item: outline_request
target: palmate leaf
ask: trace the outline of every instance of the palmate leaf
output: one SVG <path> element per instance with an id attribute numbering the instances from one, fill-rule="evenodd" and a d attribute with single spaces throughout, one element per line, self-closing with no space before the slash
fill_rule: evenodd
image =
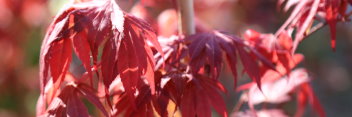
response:
<path id="1" fill-rule="evenodd" d="M 183 117 L 191 117 L 198 116 L 207 117 L 211 116 L 211 108 L 215 109 L 215 111 L 219 113 L 221 117 L 228 117 L 225 104 L 221 93 L 227 92 L 225 88 L 216 79 L 212 79 L 203 75 L 197 74 L 199 75 L 194 75 L 183 73 L 174 72 L 170 72 L 162 77 L 161 82 L 162 93 L 176 104 L 179 108 Z"/>
<path id="2" fill-rule="evenodd" d="M 306 106 L 307 106 L 308 102 L 317 113 L 319 116 L 324 117 L 325 115 L 324 109 L 322 107 L 320 103 L 318 98 L 315 95 L 309 83 L 309 77 L 307 71 L 304 69 L 295 69 L 289 76 L 279 79 L 275 79 L 265 80 L 263 83 L 262 89 L 261 90 L 255 85 L 253 83 L 249 85 L 243 85 L 243 87 L 249 88 L 248 92 L 247 92 L 242 95 L 242 99 L 249 102 L 248 103 L 253 112 L 254 108 L 254 105 L 257 105 L 262 103 L 266 103 L 279 104 L 292 100 L 290 94 L 295 93 L 297 93 L 297 108 L 296 115 L 294 116 L 301 117 L 304 112 Z M 274 76 L 275 78 L 275 75 L 271 75 Z"/>
<path id="3" fill-rule="evenodd" d="M 189 54 L 191 59 L 190 61 L 190 65 L 192 69 L 193 74 L 197 74 L 210 73 L 212 79 L 218 79 L 221 70 L 222 64 L 222 53 L 225 53 L 226 57 L 234 77 L 235 83 L 235 88 L 237 83 L 237 70 L 236 66 L 237 62 L 237 54 L 242 62 L 245 71 L 257 84 L 260 87 L 261 84 L 260 77 L 265 70 L 270 69 L 275 69 L 274 65 L 260 53 L 249 45 L 247 42 L 235 36 L 222 33 L 217 31 L 211 32 L 199 33 L 190 36 L 185 39 L 186 43 L 189 43 L 188 47 L 189 49 Z M 266 69 L 260 69 L 264 67 Z M 207 72 L 207 67 L 209 69 Z M 209 65 L 209 67 L 206 66 Z"/>
<path id="4" fill-rule="evenodd" d="M 251 104 L 256 105 L 265 102 L 277 104 L 291 100 L 288 94 L 299 86 L 304 83 L 309 82 L 309 78 L 307 73 L 305 69 L 296 69 L 287 77 L 282 78 L 274 80 L 268 81 L 263 82 L 263 85 L 262 90 L 259 90 L 257 86 L 253 85 L 252 86 L 249 90 L 248 95 L 248 99 L 247 101 Z"/>
<path id="5" fill-rule="evenodd" d="M 56 17 L 50 26 L 44 39 L 41 50 L 40 59 L 40 73 L 42 100 L 38 100 L 38 104 L 44 104 L 42 110 L 45 108 L 45 103 L 40 103 L 47 100 L 51 101 L 53 97 L 47 97 L 47 92 L 44 91 L 45 88 L 52 89 L 51 87 L 54 86 L 52 94 L 56 94 L 56 90 L 59 90 L 61 82 L 64 80 L 72 59 L 72 47 L 74 52 L 82 62 L 90 80 L 92 80 L 92 70 L 100 67 L 105 87 L 107 90 L 114 79 L 121 78 L 125 91 L 131 98 L 135 98 L 133 95 L 139 82 L 146 80 L 152 94 L 155 92 L 154 75 L 154 61 L 152 48 L 163 55 L 161 48 L 156 38 L 155 33 L 146 22 L 133 16 L 123 12 L 117 5 L 114 0 L 94 1 L 88 0 L 84 2 L 76 1 L 72 4 L 67 5 Z M 104 47 L 100 61 L 98 57 L 98 50 L 102 44 Z M 51 81 L 53 85 L 46 85 Z M 44 112 L 39 110 L 37 112 Z"/>
<path id="6" fill-rule="evenodd" d="M 145 117 L 154 117 L 155 115 L 159 115 L 163 117 L 167 116 L 168 114 L 167 110 L 166 110 L 169 99 L 168 97 L 162 96 L 158 94 L 152 95 L 150 91 L 150 89 L 148 85 L 139 85 L 141 86 L 137 88 L 140 93 L 136 94 L 136 98 L 135 99 L 136 105 L 132 105 L 128 94 L 124 93 L 120 94 L 115 102 L 115 103 L 114 107 L 117 111 L 112 115 L 117 116 L 140 117 L 142 116 Z"/>
<path id="7" fill-rule="evenodd" d="M 90 87 L 85 85 L 86 84 L 80 84 L 73 83 L 66 85 L 62 90 L 60 94 L 56 97 L 54 99 L 50 104 L 48 108 L 47 112 L 40 116 L 71 116 L 75 117 L 78 116 L 85 117 L 89 117 L 89 114 L 87 109 L 84 104 L 80 99 L 80 95 L 84 97 L 90 102 L 103 112 L 104 116 L 108 117 L 109 114 L 108 114 L 103 105 Z"/>
<path id="8" fill-rule="evenodd" d="M 281 33 L 278 37 L 276 37 L 272 34 L 262 34 L 253 30 L 250 29 L 245 32 L 244 37 L 250 44 L 250 45 L 261 53 L 268 59 L 276 65 L 276 70 L 281 73 L 288 74 L 289 74 L 291 69 L 295 66 L 297 61 L 294 60 L 292 54 L 291 55 L 292 47 L 292 38 L 291 38 L 289 33 L 285 31 Z M 285 69 L 280 69 L 278 68 L 281 64 L 284 68 Z M 281 71 L 284 70 L 286 71 Z"/>
<path id="9" fill-rule="evenodd" d="M 225 104 L 220 94 L 221 88 L 218 87 L 219 83 L 215 80 L 207 77 L 203 77 L 200 75 L 198 75 L 186 84 L 186 90 L 184 90 L 182 99 L 180 102 L 180 109 L 183 117 L 195 117 L 193 116 L 210 117 L 211 115 L 211 107 L 212 107 L 223 117 L 227 117 L 227 113 Z"/>
<path id="10" fill-rule="evenodd" d="M 262 82 L 272 82 L 277 80 L 283 77 L 288 75 L 289 74 L 287 70 L 286 69 L 283 64 L 279 63 L 276 66 L 276 71 L 274 70 L 267 70 L 262 76 Z M 293 59 L 289 62 L 290 66 L 290 70 L 291 69 L 295 68 L 298 64 L 302 62 L 304 58 L 303 55 L 299 54 L 295 54 L 292 58 Z M 252 87 L 255 87 L 256 82 L 252 82 L 240 86 L 235 90 L 239 91 L 246 90 Z M 295 80 L 293 79 L 287 79 L 290 80 Z M 290 78 L 289 76 L 288 78 Z"/>

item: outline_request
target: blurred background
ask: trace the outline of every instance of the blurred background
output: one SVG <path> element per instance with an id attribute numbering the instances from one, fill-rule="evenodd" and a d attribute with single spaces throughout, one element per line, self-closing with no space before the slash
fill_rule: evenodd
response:
<path id="1" fill-rule="evenodd" d="M 69 0 L 0 0 L 0 117 L 31 117 L 35 116 L 35 110 L 36 102 L 40 92 L 39 87 L 39 58 L 41 42 L 44 37 L 46 29 L 58 11 L 64 4 L 69 2 Z M 299 65 L 308 69 L 312 77 L 313 75 L 312 85 L 328 116 L 339 117 L 347 117 L 352 115 L 352 25 L 350 21 L 347 23 L 339 23 L 337 26 L 337 49 L 334 53 L 330 47 L 330 37 L 328 27 L 323 28 L 301 43 L 297 52 L 305 54 L 305 62 Z M 195 0 L 195 9 L 198 19 L 212 28 L 240 35 L 247 29 L 251 28 L 263 33 L 274 33 L 289 15 L 277 10 L 277 0 Z M 150 17 L 147 20 L 153 23 L 160 13 L 165 10 L 173 7 L 172 3 L 167 0 L 156 0 L 158 3 L 148 2 L 146 6 L 139 6 L 145 8 Z M 234 92 L 231 75 L 225 71 L 222 75 L 221 80 L 230 91 L 226 98 L 228 109 L 231 112 L 238 99 L 239 94 Z M 116 0 L 121 8 L 127 11 L 131 11 L 133 5 L 138 4 L 138 1 L 132 0 Z M 311 110 L 308 109 L 306 116 L 310 116 Z M 239 82 L 249 82 L 241 78 Z M 138 11 L 138 8 L 133 9 Z"/>

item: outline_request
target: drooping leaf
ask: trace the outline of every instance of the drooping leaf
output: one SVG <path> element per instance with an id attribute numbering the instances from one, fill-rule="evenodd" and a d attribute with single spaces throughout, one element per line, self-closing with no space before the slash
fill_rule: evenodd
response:
<path id="1" fill-rule="evenodd" d="M 288 33 L 289 32 L 282 32 L 277 38 L 272 34 L 262 34 L 253 30 L 247 30 L 244 35 L 245 39 L 250 43 L 250 45 L 261 53 L 268 59 L 275 64 L 277 65 L 275 66 L 281 65 L 283 66 L 285 71 L 284 73 L 290 73 L 290 71 L 295 64 L 294 65 L 295 62 L 293 58 L 291 53 L 292 51 L 292 39 Z"/>
<path id="2" fill-rule="evenodd" d="M 78 85 L 78 88 L 77 89 L 80 95 L 82 95 L 84 97 L 93 104 L 107 117 L 109 115 L 102 103 L 101 103 L 99 98 L 95 92 L 92 88 L 87 86 L 88 85 Z"/>
<path id="3" fill-rule="evenodd" d="M 106 87 L 110 85 L 116 77 L 118 73 L 117 68 L 117 56 L 116 51 L 118 51 L 116 45 L 112 39 L 110 39 L 105 43 L 101 59 L 101 63 L 102 67 L 101 67 L 103 79 L 104 84 Z"/>
<path id="4" fill-rule="evenodd" d="M 161 108 L 159 104 L 163 104 L 167 105 L 168 101 L 169 100 L 165 100 L 161 97 L 155 95 L 151 95 L 150 89 L 149 86 L 145 85 L 140 85 L 137 89 L 139 93 L 137 94 L 135 99 L 133 100 L 136 102 L 136 106 L 129 103 L 131 98 L 130 99 L 127 93 L 125 93 L 121 94 L 115 104 L 115 109 L 116 107 L 117 111 L 114 115 L 115 116 L 121 116 L 121 115 L 125 116 L 138 117 L 142 116 L 147 117 L 153 117 L 157 114 L 161 116 L 165 116 L 167 115 L 166 108 Z"/>
<path id="5" fill-rule="evenodd" d="M 302 84 L 301 85 L 299 90 L 298 91 L 298 95 L 296 96 L 299 96 L 297 102 L 298 100 L 298 103 L 297 110 L 301 110 L 298 112 L 302 112 L 303 110 L 307 105 L 309 103 L 314 111 L 321 117 L 326 117 L 325 112 L 319 101 L 318 97 L 314 94 L 313 90 L 309 84 L 310 83 L 304 83 Z M 299 116 L 302 114 L 296 113 L 297 116 Z"/>
<path id="6" fill-rule="evenodd" d="M 127 93 L 131 98 L 130 101 L 133 101 L 132 96 L 133 98 L 134 93 L 139 82 L 143 82 L 143 79 L 147 80 L 153 94 L 155 93 L 154 74 L 154 68 L 155 62 L 153 56 L 152 48 L 147 43 L 152 43 L 153 47 L 160 52 L 162 52 L 161 48 L 158 42 L 157 42 L 155 34 L 146 23 L 137 18 L 127 14 L 125 16 L 124 35 L 121 40 L 119 49 L 118 54 L 117 66 L 118 72 L 122 80 L 121 80 L 124 86 Z"/>
<path id="7" fill-rule="evenodd" d="M 249 89 L 248 96 L 248 101 L 255 105 L 265 102 L 272 103 L 276 103 L 274 104 L 285 102 L 291 100 L 289 95 L 288 94 L 295 89 L 300 86 L 300 85 L 309 81 L 308 75 L 304 69 L 296 69 L 287 77 L 286 77 L 272 81 L 269 81 L 263 82 L 262 89 L 260 92 L 259 88 L 255 85 L 251 85 L 253 86 Z"/>
<path id="8" fill-rule="evenodd" d="M 260 68 L 264 66 L 268 69 L 275 69 L 271 62 L 267 59 L 259 52 L 252 47 L 244 40 L 238 38 L 238 37 L 214 31 L 215 32 L 203 33 L 198 33 L 194 35 L 188 36 L 185 40 L 190 43 L 189 46 L 189 54 L 191 58 L 190 65 L 192 69 L 193 75 L 202 71 L 199 70 L 207 70 L 208 67 L 210 71 L 205 71 L 205 73 L 209 73 L 213 79 L 217 79 L 221 70 L 222 62 L 222 53 L 226 53 L 226 57 L 235 79 L 235 83 L 236 85 L 237 73 L 236 67 L 237 61 L 237 57 L 236 59 L 237 53 L 240 58 L 244 67 L 245 72 L 260 86 L 260 80 L 261 72 L 264 72 Z M 265 71 L 267 69 L 262 69 Z M 209 67 L 206 66 L 209 65 Z"/>
<path id="9" fill-rule="evenodd" d="M 71 98 L 68 99 L 67 106 L 67 116 L 78 117 L 78 116 L 85 117 L 89 117 L 89 114 L 87 109 L 83 103 L 78 97 L 78 95 L 74 94 L 73 94 Z"/>
<path id="10" fill-rule="evenodd" d="M 331 46 L 335 52 L 336 44 L 336 25 L 338 20 L 339 10 L 340 4 L 338 3 L 343 1 L 342 0 L 338 1 L 339 0 L 326 0 L 325 11 L 326 9 L 325 13 L 326 11 L 326 18 L 325 16 L 326 21 L 328 24 L 330 29 L 331 41 Z"/>
<path id="11" fill-rule="evenodd" d="M 215 34 L 209 33 L 205 33 L 201 34 L 195 35 L 188 37 L 187 41 L 189 41 L 192 43 L 188 46 L 189 50 L 189 53 L 191 58 L 190 65 L 192 69 L 195 74 L 199 72 L 200 69 L 205 66 L 206 61 L 210 66 L 210 71 L 209 71 L 212 75 L 213 80 L 214 79 L 218 79 L 220 71 L 222 64 L 222 54 L 220 46 L 218 44 L 217 40 L 219 40 L 216 36 Z"/>
<path id="12" fill-rule="evenodd" d="M 348 5 L 346 0 L 279 0 L 278 5 L 281 6 L 285 5 L 286 2 L 286 6 L 284 7 L 284 11 L 288 11 L 291 8 L 293 8 L 292 12 L 290 12 L 290 16 L 275 34 L 277 36 L 283 31 L 291 31 L 296 30 L 296 33 L 294 34 L 295 38 L 292 51 L 295 51 L 298 45 L 307 35 L 311 33 L 311 29 L 316 32 L 316 28 L 319 28 L 319 23 L 315 25 L 315 21 L 320 22 L 324 24 L 327 23 L 330 28 L 331 42 L 331 46 L 335 51 L 336 29 L 336 23 L 340 21 L 344 21 L 349 16 L 345 13 L 345 9 Z"/>
<path id="13" fill-rule="evenodd" d="M 50 60 L 46 60 L 49 62 L 50 70 L 51 75 L 53 79 L 53 82 L 55 82 L 59 79 L 64 77 L 68 69 L 71 62 L 71 50 L 71 42 L 68 40 L 63 40 L 65 39 L 54 42 L 53 42 L 49 50 L 50 51 L 48 56 L 46 57 Z"/>
<path id="14" fill-rule="evenodd" d="M 87 36 L 88 36 L 86 31 L 82 30 L 82 31 L 77 33 L 72 39 L 72 42 L 73 48 L 78 57 L 82 62 L 84 67 L 88 73 L 88 76 L 91 77 L 92 77 L 91 68 L 90 54 L 91 48 L 90 50 L 89 44 L 87 40 Z"/>
<path id="15" fill-rule="evenodd" d="M 216 83 L 217 83 L 215 79 L 211 79 L 206 77 L 199 76 L 195 76 L 198 78 L 193 78 L 192 80 L 188 82 L 182 95 L 182 99 L 180 102 L 180 109 L 183 117 L 192 117 L 196 116 L 209 117 L 211 116 L 211 107 L 213 107 L 221 116 L 226 117 L 227 117 L 227 113 L 225 104 L 220 94 L 221 90 L 217 87 Z"/>
<path id="16" fill-rule="evenodd" d="M 97 96 L 92 92 L 87 90 L 87 86 L 83 86 L 86 84 L 80 84 L 72 83 L 65 86 L 58 96 L 54 98 L 54 99 L 51 103 L 48 108 L 47 113 L 43 114 L 46 116 L 76 116 L 89 117 L 89 114 L 87 109 L 84 104 L 80 99 L 80 95 L 82 95 L 87 98 L 90 102 L 96 105 L 103 113 L 106 117 L 108 117 L 108 115 L 105 109 L 102 105 Z"/>

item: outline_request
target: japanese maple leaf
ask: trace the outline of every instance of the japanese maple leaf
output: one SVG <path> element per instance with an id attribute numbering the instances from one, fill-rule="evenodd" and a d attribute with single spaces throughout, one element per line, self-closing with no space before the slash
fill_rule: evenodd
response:
<path id="1" fill-rule="evenodd" d="M 265 102 L 272 103 L 280 103 L 285 102 L 291 100 L 289 95 L 288 94 L 300 85 L 309 81 L 309 78 L 307 73 L 305 69 L 297 69 L 292 72 L 292 73 L 288 75 L 288 77 L 281 78 L 274 81 L 271 81 L 263 82 L 262 89 L 260 91 L 256 85 L 252 85 L 252 86 L 249 90 L 248 95 L 247 95 L 249 103 L 255 105 Z M 245 98 L 244 98 L 244 99 L 248 100 Z"/>
<path id="2" fill-rule="evenodd" d="M 161 45 L 164 55 L 163 57 L 161 53 L 159 53 L 155 54 L 154 58 L 156 59 L 157 63 L 155 68 L 159 71 L 163 64 L 164 65 L 165 65 L 164 69 L 167 71 L 168 71 L 176 67 L 181 67 L 182 65 L 181 59 L 187 56 L 188 55 L 186 47 L 184 44 L 184 37 L 180 36 L 173 35 L 168 38 L 160 36 L 159 35 L 158 40 Z"/>
<path id="3" fill-rule="evenodd" d="M 44 101 L 46 97 L 44 90 L 47 86 L 48 81 L 53 82 L 54 86 L 54 92 L 58 89 L 61 83 L 64 79 L 70 65 L 72 57 L 72 47 L 74 52 L 82 62 L 82 63 L 88 75 L 92 81 L 92 69 L 101 68 L 102 72 L 103 80 L 106 90 L 115 78 L 121 78 L 125 90 L 133 100 L 138 82 L 146 80 L 153 94 L 155 92 L 154 77 L 154 61 L 152 48 L 161 53 L 162 51 L 156 38 L 155 33 L 146 22 L 129 14 L 122 11 L 115 2 L 114 0 L 94 1 L 87 0 L 83 2 L 77 1 L 66 6 L 55 18 L 48 30 L 42 45 L 40 57 L 40 69 L 41 89 Z M 101 45 L 104 45 L 101 60 L 98 59 L 98 50 Z"/>
<path id="4" fill-rule="evenodd" d="M 222 53 L 225 53 L 226 59 L 228 62 L 235 80 L 235 85 L 237 82 L 237 72 L 236 68 L 237 62 L 237 54 L 242 62 L 245 71 L 257 84 L 260 88 L 261 83 L 260 78 L 262 72 L 269 69 L 275 69 L 271 62 L 268 60 L 260 53 L 255 49 L 250 46 L 247 42 L 235 36 L 231 35 L 224 34 L 217 31 L 210 32 L 198 33 L 190 36 L 185 39 L 186 43 L 189 43 L 188 46 L 190 58 L 190 66 L 193 74 L 202 73 L 209 73 L 212 79 L 218 79 L 221 70 L 222 64 L 222 57 L 223 57 Z M 268 69 L 260 69 L 264 65 Z"/>
<path id="5" fill-rule="evenodd" d="M 302 1 L 296 0 L 288 0 L 288 2 L 286 4 L 285 8 L 286 12 L 291 6 L 296 5 L 293 10 L 289 17 L 286 21 L 280 28 L 277 32 L 276 35 L 280 34 L 280 33 L 286 29 L 287 30 L 294 30 L 291 28 L 296 28 L 297 32 L 295 35 L 295 38 L 293 50 L 294 51 L 298 45 L 298 43 L 302 41 L 304 39 L 304 35 L 310 27 L 314 20 L 314 18 L 318 11 L 319 5 L 321 1 L 322 0 L 300 0 Z M 282 4 L 285 1 L 286 0 L 281 0 L 278 2 Z"/>
<path id="6" fill-rule="evenodd" d="M 282 78 L 283 77 L 287 77 L 290 73 L 289 74 L 285 67 L 285 66 L 287 66 L 280 63 L 276 65 L 276 70 L 267 70 L 261 77 L 261 81 L 264 82 L 273 82 L 277 80 Z M 290 61 L 290 70 L 294 68 L 300 63 L 303 61 L 304 57 L 304 56 L 300 54 L 296 54 L 292 56 L 292 61 Z M 252 87 L 256 87 L 253 85 L 257 84 L 255 82 L 251 82 L 240 86 L 236 89 L 238 91 L 247 90 L 251 88 Z M 288 77 L 288 80 L 291 80 L 290 77 Z M 294 80 L 293 78 L 292 80 Z"/>
<path id="7" fill-rule="evenodd" d="M 253 30 L 250 29 L 245 32 L 244 37 L 250 44 L 250 45 L 261 53 L 268 59 L 275 64 L 276 64 L 277 70 L 286 70 L 280 73 L 290 73 L 290 70 L 296 65 L 291 53 L 292 49 L 292 38 L 291 38 L 289 33 L 285 31 L 281 33 L 278 37 L 276 37 L 272 34 L 262 34 Z M 280 69 L 277 67 L 281 65 L 285 68 L 284 69 Z"/>
<path id="8" fill-rule="evenodd" d="M 279 0 L 279 6 L 284 5 L 285 2 L 287 6 L 284 6 L 284 11 L 288 11 L 289 9 L 293 7 L 293 11 L 291 13 L 289 17 L 276 33 L 276 35 L 279 35 L 283 30 L 291 31 L 294 29 L 298 32 L 295 34 L 295 38 L 293 47 L 293 51 L 295 51 L 298 45 L 310 31 L 312 28 L 313 32 L 315 27 L 311 28 L 315 19 L 320 22 L 324 19 L 326 20 L 321 23 L 324 24 L 326 23 L 329 24 L 331 36 L 331 46 L 334 50 L 335 49 L 336 41 L 335 43 L 336 37 L 336 25 L 338 21 L 344 21 L 346 17 L 350 17 L 345 13 L 346 11 L 347 6 L 348 8 L 348 1 L 346 0 Z M 314 26 L 319 26 L 318 24 Z M 320 15 L 320 14 L 324 14 L 325 15 Z"/>
<path id="9" fill-rule="evenodd" d="M 250 85 L 246 85 L 250 87 L 248 92 L 243 94 L 241 99 L 248 101 L 250 108 L 254 110 L 254 105 L 257 105 L 261 103 L 268 103 L 279 104 L 291 100 L 291 96 L 289 94 L 293 93 L 297 93 L 297 105 L 298 103 L 297 109 L 296 116 L 302 116 L 304 110 L 308 103 L 307 102 L 311 103 L 310 104 L 317 113 L 321 116 L 325 116 L 325 113 L 320 103 L 318 98 L 315 95 L 309 84 L 309 77 L 307 71 L 304 69 L 297 69 L 293 71 L 289 74 L 289 75 L 279 79 L 264 80 L 263 83 L 261 90 L 255 85 L 254 84 Z M 275 77 L 275 75 L 271 76 Z"/>
<path id="10" fill-rule="evenodd" d="M 73 82 L 64 87 L 59 95 L 56 97 L 54 99 L 50 104 L 46 112 L 47 113 L 45 113 L 39 116 L 74 116 L 89 117 L 89 114 L 87 109 L 85 105 L 80 99 L 81 96 L 85 97 L 85 98 L 103 112 L 104 116 L 108 117 L 108 114 L 103 105 L 92 89 L 84 84 L 77 84 Z"/>
<path id="11" fill-rule="evenodd" d="M 161 80 L 161 86 L 166 93 L 167 96 L 176 103 L 177 106 L 179 106 L 183 117 L 195 117 L 193 116 L 210 117 L 211 115 L 211 107 L 213 107 L 221 116 L 226 117 L 227 115 L 226 107 L 223 99 L 221 95 L 222 92 L 226 92 L 225 88 L 217 80 L 201 75 L 194 75 L 183 73 L 171 72 L 161 77 L 163 77 Z"/>
<path id="12" fill-rule="evenodd" d="M 160 96 L 159 94 L 153 95 L 151 94 L 150 89 L 148 85 L 143 85 L 137 88 L 139 93 L 138 93 L 134 101 L 136 102 L 136 106 L 133 105 L 129 103 L 131 98 L 129 98 L 128 94 L 124 93 L 120 95 L 115 95 L 118 96 L 118 97 L 115 103 L 114 107 L 117 111 L 113 114 L 116 116 L 123 115 L 123 116 L 136 117 L 142 117 L 140 116 L 147 117 L 155 117 L 155 113 L 156 111 L 158 115 L 163 116 L 167 116 L 168 114 L 167 110 L 166 110 L 168 102 L 169 102 L 168 98 L 163 97 L 165 96 Z"/>

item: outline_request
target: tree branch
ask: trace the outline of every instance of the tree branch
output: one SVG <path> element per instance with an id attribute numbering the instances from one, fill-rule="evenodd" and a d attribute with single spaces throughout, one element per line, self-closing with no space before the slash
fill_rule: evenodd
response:
<path id="1" fill-rule="evenodd" d="M 178 0 L 178 20 L 179 30 L 179 34 L 184 34 L 186 36 L 190 35 L 195 34 L 195 28 L 194 17 L 193 0 Z"/>

